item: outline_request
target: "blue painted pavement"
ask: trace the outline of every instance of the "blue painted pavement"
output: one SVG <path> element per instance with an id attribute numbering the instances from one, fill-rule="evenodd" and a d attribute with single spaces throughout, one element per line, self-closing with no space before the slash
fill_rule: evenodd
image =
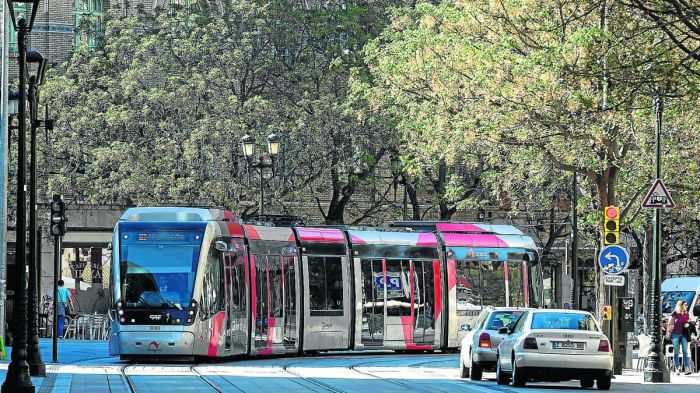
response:
<path id="1" fill-rule="evenodd" d="M 333 352 L 317 356 L 283 357 L 272 357 L 256 359 L 240 359 L 192 364 L 128 364 L 107 355 L 107 343 L 103 341 L 59 340 L 59 364 L 51 363 L 51 340 L 42 339 L 40 344 L 43 358 L 47 366 L 47 377 L 32 379 L 38 392 L 82 393 L 109 392 L 127 393 L 140 392 L 168 393 L 187 392 L 356 392 L 361 393 L 410 392 L 520 392 L 523 388 L 496 385 L 493 373 L 485 373 L 485 380 L 477 382 L 459 378 L 459 356 L 455 354 L 395 354 L 391 352 Z M 700 384 L 700 373 L 689 376 L 672 376 L 672 385 L 658 385 L 642 384 L 642 374 L 627 372 L 613 381 L 612 391 L 640 393 L 655 392 L 697 391 Z M 578 381 L 559 383 L 529 383 L 525 391 L 529 393 L 547 393 L 579 389 Z M 2 360 L 0 364 L 0 378 L 4 381 L 9 360 Z"/>

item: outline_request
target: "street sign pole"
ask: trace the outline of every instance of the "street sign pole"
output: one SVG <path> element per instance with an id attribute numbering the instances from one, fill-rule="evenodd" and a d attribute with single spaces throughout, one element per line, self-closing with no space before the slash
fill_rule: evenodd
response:
<path id="1" fill-rule="evenodd" d="M 661 348 L 663 341 L 661 334 L 661 327 L 660 286 L 661 276 L 660 255 L 661 249 L 660 226 L 660 209 L 656 208 L 654 212 L 653 245 L 653 255 L 651 285 L 651 341 L 649 357 L 647 357 L 644 369 L 644 382 L 665 383 L 670 382 L 670 375 L 661 354 Z M 660 135 L 663 106 L 658 90 L 655 93 L 656 140 L 656 177 L 661 180 L 661 172 Z"/>

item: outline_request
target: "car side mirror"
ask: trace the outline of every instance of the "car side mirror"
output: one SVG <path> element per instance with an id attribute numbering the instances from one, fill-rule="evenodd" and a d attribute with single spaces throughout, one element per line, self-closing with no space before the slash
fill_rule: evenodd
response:
<path id="1" fill-rule="evenodd" d="M 226 243 L 222 241 L 216 241 L 215 244 L 215 249 L 222 252 L 226 252 L 228 248 Z"/>
<path id="2" fill-rule="evenodd" d="M 472 330 L 472 328 L 470 324 L 462 324 L 459 329 L 459 331 L 468 331 Z"/>
<path id="3" fill-rule="evenodd" d="M 499 334 L 510 334 L 510 332 L 509 328 L 504 326 L 499 328 L 498 331 Z"/>

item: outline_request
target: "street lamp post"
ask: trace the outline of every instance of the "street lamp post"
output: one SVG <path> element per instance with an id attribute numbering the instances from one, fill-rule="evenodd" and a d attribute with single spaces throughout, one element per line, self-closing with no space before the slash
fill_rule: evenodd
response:
<path id="1" fill-rule="evenodd" d="M 30 157 L 29 180 L 29 256 L 28 260 L 29 266 L 29 307 L 28 320 L 29 328 L 28 351 L 28 361 L 31 376 L 46 376 L 46 368 L 42 358 L 39 346 L 38 327 L 38 283 L 40 255 L 37 251 L 37 223 L 36 217 L 37 213 L 36 196 L 36 157 L 37 153 L 36 142 L 36 135 L 39 124 L 38 118 L 39 86 L 44 82 L 44 75 L 47 59 L 39 51 L 27 50 L 27 64 L 36 64 L 36 74 L 29 77 L 30 134 Z"/>
<path id="2" fill-rule="evenodd" d="M 40 0 L 6 0 L 14 29 L 17 33 L 18 43 L 19 99 L 18 167 L 17 174 L 17 214 L 16 237 L 16 252 L 17 286 L 16 297 L 17 303 L 14 309 L 14 318 L 17 336 L 13 346 L 12 355 L 5 380 L 2 386 L 2 393 L 12 393 L 31 392 L 35 391 L 30 375 L 27 360 L 27 318 L 28 300 L 26 268 L 27 264 L 26 213 L 26 162 L 25 158 L 26 148 L 26 96 L 27 36 L 31 31 Z M 31 15 L 29 22 L 21 15 L 15 20 L 14 3 L 31 3 Z"/>
<path id="3" fill-rule="evenodd" d="M 661 349 L 663 343 L 663 339 L 661 335 L 661 315 L 660 294 L 661 272 L 660 254 L 661 252 L 661 237 L 660 208 L 655 208 L 654 213 L 653 244 L 653 254 L 651 283 L 651 336 L 650 351 L 649 355 L 646 359 L 644 370 L 644 382 L 665 383 L 670 382 L 670 373 L 663 360 Z M 656 178 L 661 180 L 661 161 L 660 146 L 661 122 L 663 110 L 663 104 L 660 94 L 656 90 L 654 102 L 655 112 L 656 146 Z"/>
<path id="4" fill-rule="evenodd" d="M 264 177 L 263 172 L 265 168 L 271 168 L 274 177 L 275 160 L 279 152 L 281 138 L 278 134 L 274 133 L 267 137 L 268 152 L 267 152 L 270 157 L 270 162 L 265 162 L 263 155 L 258 156 L 256 162 L 253 162 L 256 148 L 256 138 L 250 135 L 246 135 L 241 139 L 244 156 L 249 169 L 252 168 L 258 168 L 260 180 L 259 184 L 260 190 L 259 208 L 258 217 L 262 217 L 264 213 Z"/>

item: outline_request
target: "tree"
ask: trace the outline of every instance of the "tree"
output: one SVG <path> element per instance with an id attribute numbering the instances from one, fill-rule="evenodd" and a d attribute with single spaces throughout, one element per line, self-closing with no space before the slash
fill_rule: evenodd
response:
<path id="1" fill-rule="evenodd" d="M 565 175 L 553 176 L 554 189 L 558 189 L 557 179 L 568 178 L 573 171 L 580 175 L 580 225 L 585 242 L 599 249 L 601 242 L 601 212 L 605 205 L 622 206 L 622 228 L 639 228 L 646 217 L 639 211 L 640 195 L 648 189 L 653 172 L 653 101 L 658 93 L 666 99 L 666 121 L 682 125 L 683 133 L 698 135 L 688 107 L 698 104 L 696 75 L 687 68 L 687 54 L 680 50 L 638 11 L 618 3 L 604 1 L 450 1 L 435 5 L 420 2 L 414 9 L 395 9 L 389 27 L 366 47 L 367 61 L 376 84 L 367 89 L 374 105 L 392 112 L 403 137 L 416 148 L 416 163 L 443 156 L 450 162 L 468 151 L 489 164 L 480 176 L 489 187 L 509 193 L 507 198 L 532 205 L 543 199 L 541 194 L 531 192 L 536 183 L 527 178 L 521 160 L 528 164 L 546 162 Z M 666 174 L 666 181 L 695 182 L 682 173 L 671 171 Z M 675 150 L 669 150 L 669 161 L 677 161 Z M 683 151 L 694 148 L 682 145 L 673 145 Z M 697 194 L 697 188 L 691 185 L 689 193 Z M 600 300 L 603 286 L 599 281 Z"/>
<path id="2" fill-rule="evenodd" d="M 696 62 L 700 62 L 700 5 L 693 1 L 681 0 L 627 0 L 626 3 L 630 6 L 642 11 L 654 24 L 657 28 L 664 32 L 671 41 L 688 56 L 688 58 Z M 697 65 L 684 65 L 690 69 L 697 71 Z"/>

